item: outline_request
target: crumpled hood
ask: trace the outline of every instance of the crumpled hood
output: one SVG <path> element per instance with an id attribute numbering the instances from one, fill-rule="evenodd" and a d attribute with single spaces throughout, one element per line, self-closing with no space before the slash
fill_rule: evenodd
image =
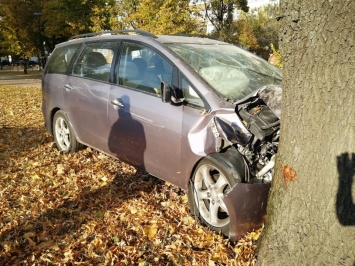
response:
<path id="1" fill-rule="evenodd" d="M 237 106 L 248 101 L 252 98 L 258 97 L 263 100 L 268 107 L 272 110 L 279 119 L 281 118 L 281 109 L 282 91 L 282 87 L 278 85 L 274 85 L 270 84 L 272 85 L 267 85 L 262 87 L 258 90 L 252 93 L 240 100 L 234 103 Z"/>
<path id="2" fill-rule="evenodd" d="M 281 108 L 282 92 L 282 88 L 281 86 L 273 85 L 268 85 L 264 87 L 263 87 L 258 91 L 258 95 L 275 114 L 280 120 L 281 117 Z"/>

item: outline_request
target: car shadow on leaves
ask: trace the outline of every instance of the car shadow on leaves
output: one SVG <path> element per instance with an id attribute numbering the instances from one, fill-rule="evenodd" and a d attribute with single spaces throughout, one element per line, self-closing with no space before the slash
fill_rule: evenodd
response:
<path id="1" fill-rule="evenodd" d="M 355 204 L 354 199 L 355 195 L 352 195 L 352 187 L 354 186 L 355 170 L 355 154 L 344 153 L 337 157 L 337 165 L 339 177 L 339 185 L 336 202 L 336 211 L 339 222 L 343 225 L 348 226 L 355 225 Z"/>

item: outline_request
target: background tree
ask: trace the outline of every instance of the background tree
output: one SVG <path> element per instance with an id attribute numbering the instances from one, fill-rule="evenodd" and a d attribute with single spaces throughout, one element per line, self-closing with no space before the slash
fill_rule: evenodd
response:
<path id="1" fill-rule="evenodd" d="M 124 21 L 134 28 L 139 29 L 146 30 L 152 33 L 157 34 L 194 33 L 200 33 L 196 17 L 192 16 L 192 11 L 189 7 L 189 1 L 173 0 L 158 0 L 154 1 L 146 0 L 141 0 L 140 2 L 130 2 L 132 3 L 129 9 L 130 13 L 126 17 Z"/>
<path id="2" fill-rule="evenodd" d="M 282 69 L 282 58 L 280 50 L 275 48 L 273 44 L 272 42 L 270 46 L 272 53 L 269 58 L 268 61 L 281 69 Z"/>
<path id="3" fill-rule="evenodd" d="M 355 40 L 354 35 L 355 15 L 355 0 L 335 1 L 287 0 L 282 3 L 282 15 L 281 48 L 283 59 L 283 94 L 281 128 L 281 137 L 275 175 L 268 204 L 268 220 L 261 240 L 258 260 L 258 265 L 354 265 L 355 259 L 355 137 L 355 74 Z"/>
<path id="4" fill-rule="evenodd" d="M 1 26 L 0 33 L 3 38 L 0 46 L 8 47 L 4 53 L 18 54 L 25 54 L 29 56 L 44 52 L 43 42 L 45 42 L 47 51 L 52 51 L 57 43 L 64 41 L 73 35 L 95 31 L 101 31 L 121 28 L 117 18 L 119 5 L 116 5 L 116 0 L 52 0 L 48 1 L 44 0 L 14 0 L 10 1 L 4 0 L 0 0 Z"/>
<path id="5" fill-rule="evenodd" d="M 109 1 L 105 1 L 104 5 L 97 5 L 92 8 L 92 16 L 90 20 L 92 21 L 91 31 L 96 32 L 108 30 L 116 30 L 121 29 L 123 28 L 121 23 L 120 23 L 118 19 L 119 9 L 119 5 L 115 3 L 117 2 L 115 0 L 111 0 Z"/>
<path id="6" fill-rule="evenodd" d="M 1 46 L 5 49 L 7 54 L 12 56 L 15 61 L 21 57 L 27 58 L 34 55 L 38 55 L 41 51 L 40 49 L 43 38 L 40 18 L 39 13 L 41 9 L 40 4 L 41 0 L 11 0 L 13 1 L 0 0 L 0 8 L 1 18 L 0 22 L 1 28 L 2 42 Z M 25 73 L 27 72 L 26 63 L 25 65 Z"/>
<path id="7" fill-rule="evenodd" d="M 55 44 L 66 40 L 70 37 L 74 35 L 93 32 L 116 29 L 120 28 L 117 18 L 118 12 L 118 7 L 115 0 L 111 0 L 52 0 L 43 2 L 43 19 L 45 23 L 44 28 L 45 34 L 50 44 L 50 50 L 53 50 Z"/>
<path id="8" fill-rule="evenodd" d="M 205 15 L 215 28 L 215 36 L 224 41 L 231 42 L 231 38 L 233 34 L 233 29 L 232 25 L 235 18 L 234 19 L 235 10 L 241 10 L 248 13 L 249 8 L 247 4 L 247 0 L 197 0 L 192 2 L 195 3 L 203 2 L 205 6 Z"/>
<path id="9" fill-rule="evenodd" d="M 239 15 L 233 26 L 234 36 L 233 42 L 235 42 L 245 47 L 249 50 L 253 51 L 259 55 L 267 59 L 271 50 L 271 44 L 273 44 L 276 50 L 278 47 L 278 38 L 280 27 L 280 23 L 276 19 L 276 17 L 279 12 L 279 3 L 273 3 L 263 7 L 259 8 L 250 10 L 248 13 L 242 12 Z"/>

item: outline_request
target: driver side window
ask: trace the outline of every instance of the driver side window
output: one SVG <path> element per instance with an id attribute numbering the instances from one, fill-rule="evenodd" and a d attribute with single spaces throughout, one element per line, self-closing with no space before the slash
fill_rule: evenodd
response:
<path id="1" fill-rule="evenodd" d="M 141 44 L 132 42 L 125 42 L 123 48 L 120 58 L 118 74 L 118 83 L 123 86 L 143 91 L 160 97 L 161 81 L 165 81 L 171 85 L 173 66 L 158 53 L 154 50 Z"/>

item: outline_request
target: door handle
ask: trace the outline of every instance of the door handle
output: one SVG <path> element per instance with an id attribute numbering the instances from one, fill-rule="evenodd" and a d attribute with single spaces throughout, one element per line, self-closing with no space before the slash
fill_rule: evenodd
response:
<path id="1" fill-rule="evenodd" d="M 123 105 L 119 100 L 120 99 L 114 99 L 116 100 L 112 100 L 111 103 L 111 104 L 119 107 L 122 108 L 124 107 L 124 103 Z"/>
<path id="2" fill-rule="evenodd" d="M 68 91 L 73 89 L 73 87 L 71 85 L 67 84 L 63 86 L 65 87 L 64 88 Z"/>

